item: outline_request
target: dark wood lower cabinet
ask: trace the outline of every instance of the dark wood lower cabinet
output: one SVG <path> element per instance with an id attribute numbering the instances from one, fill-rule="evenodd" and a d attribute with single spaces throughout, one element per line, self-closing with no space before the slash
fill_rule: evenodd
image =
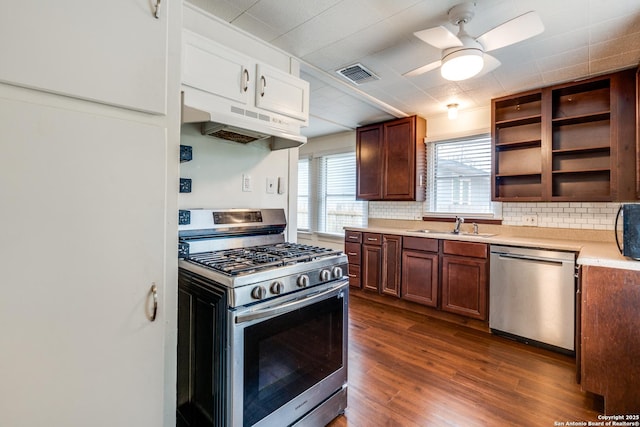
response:
<path id="1" fill-rule="evenodd" d="M 362 286 L 364 289 L 378 292 L 381 281 L 382 273 L 382 247 L 375 245 L 363 245 L 362 248 L 361 274 Z"/>
<path id="2" fill-rule="evenodd" d="M 442 259 L 442 310 L 486 321 L 487 315 L 487 264 L 487 260 L 445 255 Z"/>
<path id="3" fill-rule="evenodd" d="M 345 242 L 345 250 L 349 259 L 349 278 L 351 286 L 384 295 L 392 296 L 400 299 L 483 321 L 487 321 L 488 275 L 488 245 L 481 243 L 454 241 L 376 233 L 347 231 Z"/>
<path id="4" fill-rule="evenodd" d="M 640 271 L 636 271 L 590 266 L 582 266 L 582 299 L 581 376 L 581 383 L 583 390 L 598 394 L 604 397 L 605 414 L 636 414 L 640 413 L 640 317 L 639 313 L 640 301 Z"/>
<path id="5" fill-rule="evenodd" d="M 437 253 L 431 253 L 422 251 L 410 250 L 404 250 L 402 257 L 402 298 L 409 301 L 432 307 L 437 307 L 438 299 L 438 267 L 439 257 Z"/>
<path id="6" fill-rule="evenodd" d="M 401 264 L 402 242 L 402 237 L 395 235 L 383 235 L 382 278 L 380 292 L 384 294 L 400 297 L 401 287 Z"/>

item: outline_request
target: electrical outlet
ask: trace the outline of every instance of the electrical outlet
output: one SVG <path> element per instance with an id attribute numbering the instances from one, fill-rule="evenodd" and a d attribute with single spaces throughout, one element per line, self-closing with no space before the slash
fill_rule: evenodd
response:
<path id="1" fill-rule="evenodd" d="M 275 192 L 276 187 L 275 182 L 275 178 L 273 177 L 267 177 L 266 180 L 266 192 L 270 194 L 276 193 Z"/>
<path id="2" fill-rule="evenodd" d="M 537 226 L 538 224 L 538 216 L 534 214 L 535 215 L 526 215 L 522 217 L 522 220 L 525 226 Z"/>

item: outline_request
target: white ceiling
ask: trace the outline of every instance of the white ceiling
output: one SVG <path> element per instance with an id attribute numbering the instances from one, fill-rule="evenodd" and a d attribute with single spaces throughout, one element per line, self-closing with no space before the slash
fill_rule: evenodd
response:
<path id="1" fill-rule="evenodd" d="M 475 16 L 465 28 L 470 35 L 477 36 L 506 21 L 530 10 L 537 11 L 546 27 L 543 33 L 531 39 L 490 52 L 503 64 L 492 72 L 463 82 L 450 82 L 442 78 L 438 70 L 414 77 L 402 77 L 403 73 L 440 58 L 440 51 L 412 35 L 416 31 L 443 24 L 455 34 L 458 29 L 447 21 L 447 11 L 462 0 L 188 0 L 193 4 L 299 58 L 303 63 L 301 76 L 311 84 L 310 126 L 302 131 L 306 136 L 313 137 L 353 129 L 358 126 L 408 114 L 418 114 L 426 118 L 445 113 L 447 104 L 455 102 L 463 109 L 488 107 L 491 98 L 638 65 L 640 61 L 640 0 L 477 0 Z M 336 74 L 335 70 L 357 62 L 361 63 L 381 79 L 356 86 Z"/>

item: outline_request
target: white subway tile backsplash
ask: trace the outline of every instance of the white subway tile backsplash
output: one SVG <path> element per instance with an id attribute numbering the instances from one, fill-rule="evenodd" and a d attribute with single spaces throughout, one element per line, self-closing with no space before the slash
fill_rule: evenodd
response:
<path id="1" fill-rule="evenodd" d="M 523 216 L 530 215 L 538 215 L 538 227 L 608 230 L 613 230 L 616 215 L 619 207 L 619 203 L 579 202 L 560 202 L 556 203 L 548 202 L 535 203 L 531 202 L 521 203 L 506 203 L 502 203 L 503 224 L 511 226 L 525 226 Z M 383 219 L 415 220 L 421 218 L 426 211 L 426 203 L 420 202 L 369 202 L 369 217 Z"/>

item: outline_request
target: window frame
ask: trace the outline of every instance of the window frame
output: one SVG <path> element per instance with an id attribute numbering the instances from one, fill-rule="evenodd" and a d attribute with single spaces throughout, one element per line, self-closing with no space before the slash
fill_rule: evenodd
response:
<path id="1" fill-rule="evenodd" d="M 436 210 L 437 203 L 436 180 L 437 182 L 435 166 L 438 160 L 433 158 L 436 154 L 436 145 L 441 144 L 451 144 L 472 141 L 485 140 L 488 145 L 489 157 L 490 165 L 492 160 L 492 149 L 491 134 L 487 132 L 480 132 L 463 136 L 425 141 L 426 149 L 426 170 L 427 182 L 426 197 L 424 205 L 424 217 L 449 217 L 460 216 L 471 217 L 481 219 L 493 219 L 498 220 L 502 218 L 502 204 L 491 200 L 491 169 L 487 172 L 488 191 L 486 192 L 489 198 L 488 202 L 492 212 L 469 211 Z M 458 179 L 471 181 L 478 175 L 462 175 Z M 456 194 L 457 199 L 461 198 L 463 194 Z M 453 189 L 451 194 L 454 194 Z"/>
<path id="2" fill-rule="evenodd" d="M 298 163 L 306 158 L 309 162 L 309 229 L 297 228 L 297 232 L 302 234 L 306 233 L 333 238 L 337 238 L 344 239 L 344 229 L 339 233 L 326 231 L 326 226 L 325 221 L 321 216 L 326 205 L 326 183 L 322 178 L 322 168 L 321 163 L 326 157 L 345 155 L 353 155 L 354 161 L 353 168 L 356 169 L 355 153 L 355 149 L 348 150 L 335 150 L 318 152 L 310 154 L 302 155 L 298 158 Z M 353 201 L 362 204 L 363 217 L 361 225 L 353 225 L 353 227 L 366 227 L 368 222 L 368 202 L 356 200 L 356 184 L 354 180 L 353 187 Z"/>

